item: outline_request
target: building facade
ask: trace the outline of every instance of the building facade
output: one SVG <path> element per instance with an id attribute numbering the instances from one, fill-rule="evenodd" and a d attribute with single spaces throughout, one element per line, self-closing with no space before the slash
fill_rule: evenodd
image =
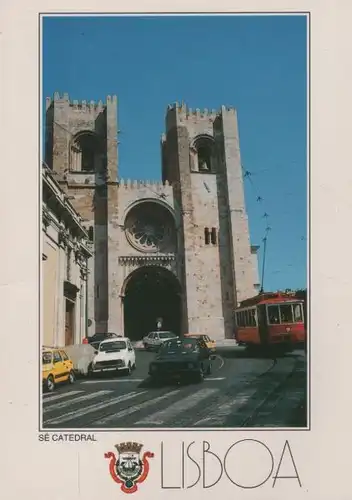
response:
<path id="1" fill-rule="evenodd" d="M 67 196 L 56 181 L 52 171 L 44 164 L 42 168 L 42 285 L 41 289 L 42 325 L 42 345 L 49 345 L 63 346 L 81 343 L 87 333 L 88 311 L 88 261 L 92 256 L 92 252 L 89 248 L 88 234 L 82 224 L 81 218 L 74 209 Z"/>
<path id="2" fill-rule="evenodd" d="M 257 253 L 258 247 L 251 245 L 245 204 L 236 109 L 223 107 L 218 111 L 192 110 L 185 105 L 177 103 L 167 108 L 165 132 L 161 137 L 162 182 L 124 180 L 118 177 L 118 151 L 117 98 L 108 96 L 106 103 L 70 101 L 68 95 L 55 94 L 53 99 L 48 98 L 46 108 L 46 160 L 77 211 L 86 220 L 94 245 L 94 259 L 90 259 L 90 269 L 94 279 L 88 289 L 89 333 L 113 331 L 138 339 L 156 327 L 157 320 L 161 319 L 162 327 L 180 333 L 199 331 L 210 334 L 214 338 L 233 338 L 233 311 L 237 302 L 257 294 L 259 287 Z"/>

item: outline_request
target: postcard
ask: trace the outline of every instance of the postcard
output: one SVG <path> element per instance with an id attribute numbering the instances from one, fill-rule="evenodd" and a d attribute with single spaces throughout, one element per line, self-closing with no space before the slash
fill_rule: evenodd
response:
<path id="1" fill-rule="evenodd" d="M 270 10 L 251 2 L 202 13 L 199 7 L 164 11 L 137 7 L 124 12 L 106 2 L 49 6 L 39 2 L 29 10 L 6 7 L 1 35 L 4 67 L 5 162 L 12 178 L 3 197 L 12 222 L 4 229 L 14 231 L 3 276 L 7 319 L 12 343 L 4 335 L 6 450 L 8 458 L 4 468 L 6 498 L 25 496 L 63 500 L 162 496 L 167 491 L 190 498 L 220 494 L 246 499 L 348 499 L 348 452 L 351 433 L 348 418 L 348 326 L 342 326 L 347 307 L 342 308 L 343 286 L 348 284 L 348 267 L 335 257 L 350 183 L 344 167 L 334 161 L 335 179 L 330 172 L 338 139 L 336 115 L 342 97 L 337 80 L 337 46 L 346 47 L 336 25 L 343 12 L 311 1 Z"/>

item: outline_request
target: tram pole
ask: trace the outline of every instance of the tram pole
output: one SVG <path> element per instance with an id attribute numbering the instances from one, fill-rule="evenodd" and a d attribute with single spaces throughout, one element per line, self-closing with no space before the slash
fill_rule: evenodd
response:
<path id="1" fill-rule="evenodd" d="M 262 269 L 261 288 L 260 292 L 263 293 L 264 291 L 264 281 L 265 269 L 266 251 L 267 237 L 266 235 L 263 239 L 264 246 L 263 249 L 263 256 Z"/>

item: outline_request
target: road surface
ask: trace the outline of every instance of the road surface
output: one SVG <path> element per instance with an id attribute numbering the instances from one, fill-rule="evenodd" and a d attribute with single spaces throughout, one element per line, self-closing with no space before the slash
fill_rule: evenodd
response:
<path id="1" fill-rule="evenodd" d="M 186 385 L 162 385 L 154 388 L 149 382 L 147 374 L 149 363 L 156 354 L 142 350 L 136 350 L 136 369 L 131 376 L 112 375 L 108 373 L 91 379 L 78 379 L 74 385 L 63 385 L 50 394 L 43 394 L 42 429 L 89 430 L 99 429 L 158 428 L 200 428 L 269 427 L 305 427 L 306 370 L 306 359 L 304 351 L 295 351 L 277 359 L 251 356 L 242 348 L 224 347 L 219 349 L 213 362 L 213 373 L 201 383 L 194 383 Z"/>

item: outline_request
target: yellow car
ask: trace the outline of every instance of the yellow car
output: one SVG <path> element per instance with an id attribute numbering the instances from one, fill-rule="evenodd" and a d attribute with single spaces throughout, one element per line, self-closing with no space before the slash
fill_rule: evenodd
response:
<path id="1" fill-rule="evenodd" d="M 183 336 L 186 338 L 195 338 L 200 339 L 204 341 L 208 349 L 213 352 L 216 350 L 216 343 L 214 340 L 210 339 L 208 335 L 200 333 L 188 333 Z"/>
<path id="2" fill-rule="evenodd" d="M 75 381 L 75 376 L 73 368 L 73 363 L 64 350 L 58 348 L 48 347 L 43 347 L 42 352 L 42 381 L 44 389 L 50 392 L 54 390 L 57 383 L 66 382 L 73 384 Z"/>

